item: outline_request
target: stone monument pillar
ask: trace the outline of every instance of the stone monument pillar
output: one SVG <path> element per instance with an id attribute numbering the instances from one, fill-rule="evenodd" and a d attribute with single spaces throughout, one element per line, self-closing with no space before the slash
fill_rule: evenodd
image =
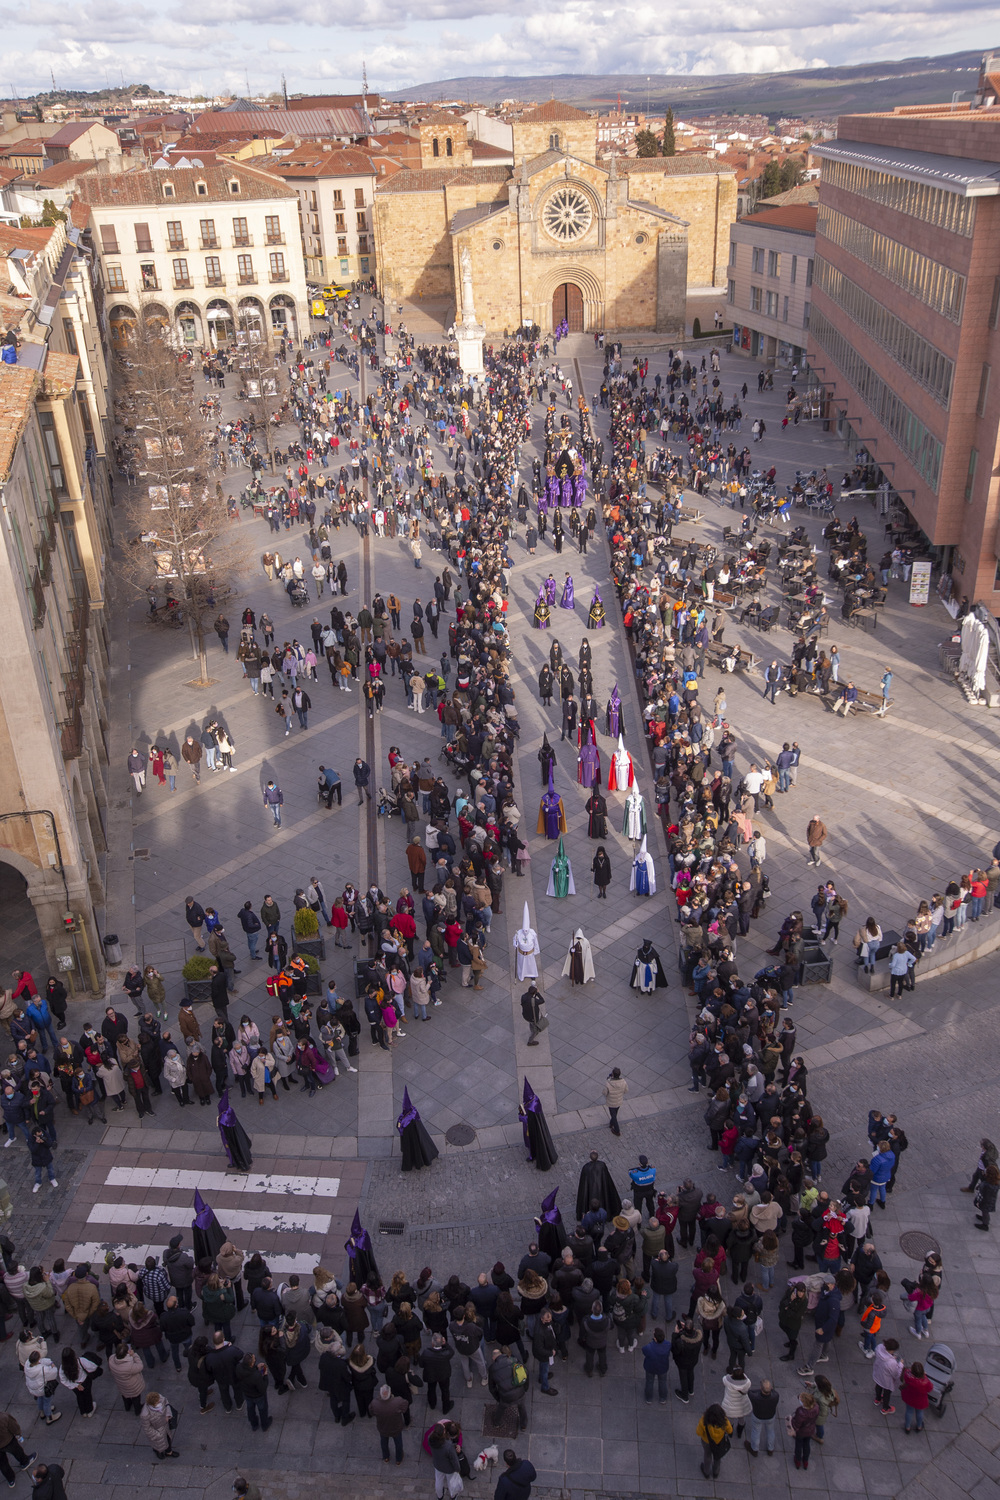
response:
<path id="1" fill-rule="evenodd" d="M 462 282 L 461 317 L 455 322 L 454 333 L 457 342 L 460 365 L 463 372 L 470 377 L 484 376 L 483 348 L 485 329 L 476 319 L 473 294 L 471 256 L 467 246 L 462 246 L 460 254 L 461 278 Z"/>

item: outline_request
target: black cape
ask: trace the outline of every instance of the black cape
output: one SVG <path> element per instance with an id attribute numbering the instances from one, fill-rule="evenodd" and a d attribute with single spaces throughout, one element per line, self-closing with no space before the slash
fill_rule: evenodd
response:
<path id="1" fill-rule="evenodd" d="M 599 1160 L 595 1162 L 587 1161 L 581 1169 L 576 1203 L 577 1222 L 582 1220 L 585 1213 L 590 1209 L 592 1200 L 596 1198 L 607 1214 L 609 1219 L 619 1214 L 621 1209 L 621 1198 L 614 1184 L 607 1166 L 603 1161 Z"/>
<path id="2" fill-rule="evenodd" d="M 568 1242 L 564 1226 L 561 1219 L 553 1224 L 544 1221 L 538 1226 L 537 1235 L 537 1240 L 540 1251 L 548 1255 L 554 1264 L 559 1260 L 562 1250 Z"/>
<path id="3" fill-rule="evenodd" d="M 237 1118 L 233 1115 L 232 1124 L 220 1125 L 220 1129 L 231 1165 L 238 1171 L 249 1172 L 253 1166 L 252 1149 L 252 1140 Z"/>
<path id="4" fill-rule="evenodd" d="M 630 985 L 634 988 L 639 988 L 638 971 L 648 963 L 656 972 L 655 988 L 668 988 L 668 982 L 660 959 L 657 950 L 648 942 L 640 946 L 634 961 Z"/>
<path id="5" fill-rule="evenodd" d="M 199 1224 L 196 1220 L 192 1222 L 192 1245 L 194 1258 L 196 1263 L 206 1258 L 214 1262 L 216 1256 L 228 1238 L 210 1209 L 208 1213 L 199 1215 L 203 1222 Z"/>
<path id="6" fill-rule="evenodd" d="M 558 1155 L 543 1113 L 540 1107 L 536 1110 L 528 1110 L 525 1128 L 527 1132 L 534 1165 L 540 1171 L 548 1171 L 558 1161 Z"/>
<path id="7" fill-rule="evenodd" d="M 403 1129 L 400 1135 L 402 1172 L 429 1167 L 439 1154 L 438 1148 L 434 1144 L 428 1132 L 420 1119 L 415 1119 Z"/>

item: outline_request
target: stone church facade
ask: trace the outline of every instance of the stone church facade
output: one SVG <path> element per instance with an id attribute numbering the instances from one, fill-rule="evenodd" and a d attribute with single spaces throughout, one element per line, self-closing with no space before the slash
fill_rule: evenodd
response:
<path id="1" fill-rule="evenodd" d="M 514 166 L 475 163 L 462 118 L 440 113 L 420 121 L 421 168 L 400 172 L 376 186 L 374 218 L 382 291 L 390 302 L 449 298 L 460 314 L 460 254 L 466 246 L 471 256 L 476 316 L 491 335 L 530 321 L 549 331 L 565 317 L 572 331 L 654 330 L 673 338 L 683 331 L 688 288 L 718 289 L 725 281 L 730 225 L 736 214 L 736 175 L 709 159 L 691 156 L 597 160 L 595 119 L 570 106 L 551 100 L 514 124 Z"/>

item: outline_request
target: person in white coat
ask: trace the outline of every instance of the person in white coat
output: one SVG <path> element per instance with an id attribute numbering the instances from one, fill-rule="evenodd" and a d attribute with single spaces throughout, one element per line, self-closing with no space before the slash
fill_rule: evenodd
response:
<path id="1" fill-rule="evenodd" d="M 29 1394 L 35 1399 L 37 1406 L 47 1425 L 52 1425 L 62 1418 L 62 1412 L 52 1410 L 52 1396 L 44 1394 L 46 1385 L 59 1380 L 59 1369 L 47 1356 L 36 1350 L 29 1356 L 24 1368 L 25 1383 Z"/>
<path id="2" fill-rule="evenodd" d="M 583 984 L 594 981 L 596 976 L 593 962 L 591 944 L 579 927 L 572 938 L 562 970 L 562 975 L 570 979 L 571 984 Z"/>

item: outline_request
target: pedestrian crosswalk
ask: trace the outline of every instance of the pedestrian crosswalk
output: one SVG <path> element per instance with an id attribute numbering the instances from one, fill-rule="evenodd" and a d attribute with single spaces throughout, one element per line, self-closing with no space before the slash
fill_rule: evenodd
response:
<path id="1" fill-rule="evenodd" d="M 109 1253 L 141 1265 L 150 1254 L 160 1260 L 174 1232 L 181 1232 L 189 1249 L 195 1190 L 210 1204 L 224 1233 L 245 1253 L 260 1252 L 276 1275 L 310 1275 L 319 1264 L 339 1268 L 344 1258 L 343 1246 L 363 1179 L 363 1163 L 331 1163 L 331 1173 L 281 1171 L 281 1160 L 244 1174 L 194 1166 L 150 1165 L 136 1166 L 136 1156 L 122 1152 L 99 1152 L 67 1223 L 72 1233 L 52 1248 L 72 1265 L 84 1261 L 101 1264 Z M 345 1185 L 350 1201 L 341 1200 Z"/>

